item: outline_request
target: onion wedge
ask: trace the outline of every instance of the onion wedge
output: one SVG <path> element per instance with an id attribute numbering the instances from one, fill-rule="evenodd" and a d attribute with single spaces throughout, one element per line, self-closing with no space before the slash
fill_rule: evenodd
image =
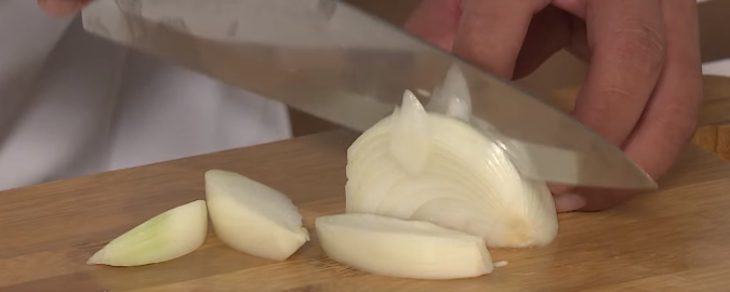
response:
<path id="1" fill-rule="evenodd" d="M 286 195 L 265 185 L 244 176 L 231 172 L 220 170 L 210 170 L 205 173 L 206 194 L 210 216 L 215 231 L 218 237 L 225 243 L 236 250 L 260 257 L 280 261 L 287 259 L 303 245 L 309 238 L 307 230 L 302 225 L 302 218 L 297 209 Z"/>
<path id="2" fill-rule="evenodd" d="M 489 273 L 493 270 L 492 260 L 483 240 L 479 237 L 441 227 L 431 223 L 422 221 L 405 220 L 369 214 L 353 214 L 327 215 L 316 219 L 316 229 L 322 248 L 329 257 L 336 261 L 364 271 L 389 276 L 422 279 L 450 279 L 474 277 Z"/>
<path id="3" fill-rule="evenodd" d="M 205 201 L 198 200 L 172 209 L 158 215 L 137 226 L 111 241 L 88 260 L 87 264 L 95 264 L 115 266 L 136 266 L 163 262 L 183 256 L 197 249 L 204 243 L 207 232 L 207 213 Z"/>

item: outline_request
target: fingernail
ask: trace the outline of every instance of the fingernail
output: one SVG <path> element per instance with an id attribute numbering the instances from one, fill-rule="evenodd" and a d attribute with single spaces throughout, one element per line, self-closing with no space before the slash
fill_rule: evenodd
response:
<path id="1" fill-rule="evenodd" d="M 565 193 L 567 194 L 560 194 L 555 197 L 555 202 L 556 208 L 558 212 L 566 212 L 575 211 L 582 208 L 586 205 L 586 200 L 581 196 L 577 194 Z"/>
<path id="2" fill-rule="evenodd" d="M 40 6 L 50 14 L 54 16 L 64 16 L 72 14 L 78 11 L 83 7 L 83 3 L 79 1 L 73 0 L 39 0 L 38 2 Z"/>
<path id="3" fill-rule="evenodd" d="M 560 184 L 556 184 L 552 183 L 554 184 L 548 184 L 549 190 L 550 188 L 551 193 L 556 194 L 554 195 L 565 193 L 575 188 L 573 187 L 575 186 L 564 185 Z"/>

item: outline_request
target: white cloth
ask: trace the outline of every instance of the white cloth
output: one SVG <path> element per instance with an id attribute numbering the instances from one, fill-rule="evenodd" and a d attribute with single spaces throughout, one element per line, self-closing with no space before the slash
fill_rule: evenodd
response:
<path id="1" fill-rule="evenodd" d="M 724 59 L 726 60 L 721 60 L 705 63 L 703 66 L 703 74 L 708 75 L 717 75 L 730 77 L 730 59 Z"/>
<path id="2" fill-rule="evenodd" d="M 2 0 L 0 4 L 0 39 L 4 40 L 0 48 L 0 190 L 80 175 L 133 166 L 289 138 L 291 134 L 286 108 L 281 104 L 223 84 L 202 75 L 165 63 L 86 34 L 81 27 L 79 19 L 52 19 L 41 12 L 33 0 Z"/>

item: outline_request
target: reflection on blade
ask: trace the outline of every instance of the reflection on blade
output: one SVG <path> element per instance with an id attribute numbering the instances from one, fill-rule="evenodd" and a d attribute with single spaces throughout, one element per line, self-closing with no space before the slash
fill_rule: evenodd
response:
<path id="1" fill-rule="evenodd" d="M 530 175 L 561 183 L 591 186 L 640 189 L 657 187 L 654 181 L 638 168 L 617 149 L 569 117 L 501 80 L 407 34 L 395 27 L 346 4 L 335 0 L 246 0 L 98 0 L 83 12 L 84 26 L 88 31 L 204 73 L 228 83 L 283 102 L 300 110 L 356 130 L 364 130 L 392 111 L 405 89 L 433 89 L 441 83 L 449 67 L 455 64 L 460 68 L 472 97 L 473 123 L 489 124 L 512 141 L 540 147 L 523 147 L 524 157 L 533 166 Z M 560 160 L 545 156 L 545 149 L 556 149 L 571 154 L 574 159 Z"/>

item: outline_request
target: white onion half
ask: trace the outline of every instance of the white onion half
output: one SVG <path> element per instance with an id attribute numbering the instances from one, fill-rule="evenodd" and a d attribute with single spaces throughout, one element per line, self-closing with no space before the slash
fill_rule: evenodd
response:
<path id="1" fill-rule="evenodd" d="M 553 200 L 545 182 L 523 178 L 496 137 L 488 137 L 461 120 L 436 113 L 427 113 L 412 93 L 405 91 L 402 106 L 391 115 L 364 132 L 348 149 L 347 178 L 346 190 L 347 198 L 346 208 L 348 212 L 369 213 L 408 219 L 418 219 L 483 237 L 490 247 L 524 247 L 545 245 L 553 240 L 558 231 L 557 218 Z"/>

